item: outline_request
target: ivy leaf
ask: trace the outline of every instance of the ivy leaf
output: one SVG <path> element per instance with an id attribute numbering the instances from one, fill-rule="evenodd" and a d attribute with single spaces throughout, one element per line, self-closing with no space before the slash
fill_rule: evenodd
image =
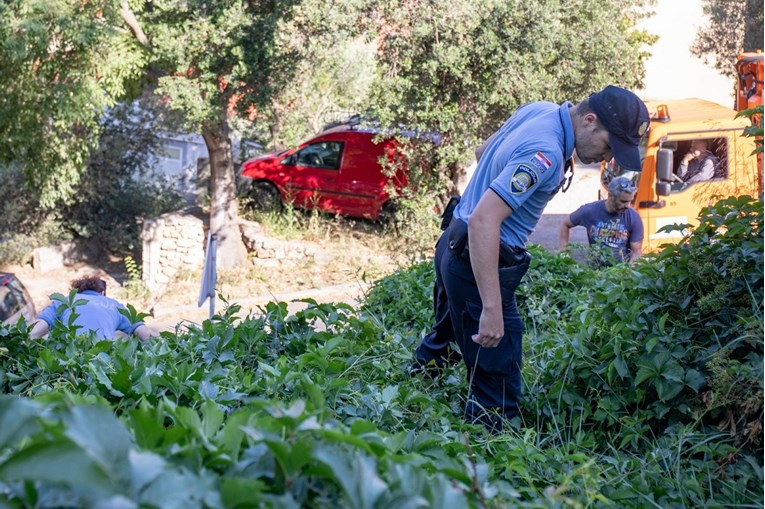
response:
<path id="1" fill-rule="evenodd" d="M 12 455 L 0 465 L 0 480 L 9 481 L 24 480 L 60 483 L 92 495 L 106 496 L 119 494 L 119 490 L 113 485 L 112 481 L 90 456 L 75 444 L 65 439 L 59 439 L 41 443 L 36 443 Z"/>
<path id="2" fill-rule="evenodd" d="M 361 509 L 373 509 L 377 500 L 388 489 L 388 485 L 378 476 L 373 459 L 359 454 L 349 455 L 343 454 L 338 450 L 322 447 L 314 452 L 314 458 L 330 467 L 334 475 L 335 480 L 341 485 L 351 507 Z"/>

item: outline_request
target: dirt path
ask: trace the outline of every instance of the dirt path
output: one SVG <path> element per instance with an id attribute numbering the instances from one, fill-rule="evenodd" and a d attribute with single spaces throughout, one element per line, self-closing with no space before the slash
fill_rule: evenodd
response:
<path id="1" fill-rule="evenodd" d="M 253 264 L 236 269 L 218 271 L 217 291 L 227 302 L 241 305 L 240 317 L 259 312 L 269 302 L 287 302 L 289 310 L 293 313 L 308 306 L 302 299 L 312 299 L 320 303 L 341 302 L 356 306 L 372 282 L 407 264 L 405 256 L 395 252 L 381 242 L 379 231 L 365 231 L 362 227 L 361 231 L 347 231 L 339 238 L 333 235 L 312 242 L 320 245 L 321 255 L 300 260 L 282 260 L 276 264 L 263 265 Z M 50 294 L 67 292 L 73 279 L 96 273 L 107 281 L 107 295 L 134 306 L 137 310 L 150 313 L 146 323 L 160 330 L 175 330 L 177 324 L 199 324 L 210 316 L 209 300 L 198 306 L 201 278 L 201 273 L 182 273 L 160 294 L 147 294 L 124 285 L 128 277 L 122 260 L 105 260 L 100 263 L 80 264 L 42 273 L 36 270 L 30 265 L 1 266 L 0 270 L 15 273 L 30 293 L 38 312 L 50 303 Z M 227 305 L 216 295 L 215 312 L 221 311 Z"/>
<path id="2" fill-rule="evenodd" d="M 339 236 L 327 236 L 319 241 L 322 255 L 311 260 L 285 261 L 276 266 L 250 266 L 235 270 L 218 272 L 218 290 L 228 301 L 242 306 L 241 316 L 257 312 L 270 301 L 288 302 L 291 313 L 307 306 L 301 299 L 313 299 L 319 303 L 344 302 L 355 306 L 372 282 L 411 262 L 414 255 L 401 253 L 382 244 L 379 231 L 351 231 Z M 202 273 L 183 274 L 160 295 L 140 295 L 125 288 L 127 274 L 122 259 L 109 259 L 96 264 L 82 264 L 44 273 L 37 272 L 29 265 L 0 267 L 3 271 L 14 272 L 29 290 L 38 312 L 50 302 L 49 296 L 54 293 L 66 293 L 71 280 L 97 271 L 108 282 L 107 294 L 152 314 L 145 322 L 161 330 L 174 330 L 177 324 L 200 323 L 209 316 L 209 301 L 197 307 Z M 599 172 L 596 166 L 577 168 L 574 180 L 568 192 L 558 193 L 548 206 L 537 228 L 529 240 L 552 250 L 557 250 L 558 228 L 561 220 L 580 205 L 596 199 L 599 182 Z M 586 233 L 582 227 L 571 230 L 571 241 L 586 243 Z M 216 298 L 216 310 L 220 311 L 225 304 Z"/>

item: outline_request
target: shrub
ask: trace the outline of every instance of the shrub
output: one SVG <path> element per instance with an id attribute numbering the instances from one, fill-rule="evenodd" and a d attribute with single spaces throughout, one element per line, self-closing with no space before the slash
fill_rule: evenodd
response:
<path id="1" fill-rule="evenodd" d="M 141 219 L 158 215 L 181 207 L 184 201 L 173 189 L 172 183 L 162 181 L 147 164 L 148 157 L 156 147 L 157 140 L 147 121 L 148 111 L 137 111 L 125 105 L 114 109 L 102 122 L 103 126 L 98 149 L 92 152 L 88 165 L 76 186 L 73 202 L 61 203 L 50 209 L 41 208 L 36 190 L 27 187 L 21 169 L 13 165 L 0 168 L 0 195 L 4 198 L 0 204 L 0 213 L 4 219 L 0 227 L 0 236 L 3 240 L 0 250 L 0 262 L 23 262 L 29 259 L 34 248 L 67 240 L 96 239 L 102 248 L 113 252 L 139 254 Z"/>
<path id="2" fill-rule="evenodd" d="M 78 506 L 114 505 L 241 507 L 697 507 L 762 507 L 762 204 L 746 199 L 728 199 L 704 211 L 701 225 L 684 241 L 636 265 L 593 269 L 579 266 L 566 254 L 550 254 L 534 248 L 535 261 L 519 294 L 526 323 L 524 374 L 528 391 L 522 412 L 523 426 L 493 436 L 461 419 L 466 390 L 463 369 L 447 370 L 435 380 L 407 374 L 413 343 L 431 323 L 432 264 L 421 262 L 375 284 L 361 314 L 349 306 L 306 302 L 307 308 L 290 316 L 286 303 L 269 303 L 259 313 L 241 318 L 235 303 L 211 319 L 142 344 L 134 338 L 109 343 L 58 325 L 46 341 L 29 341 L 27 324 L 0 327 L 0 391 L 12 395 L 1 398 L 0 504 L 12 506 Z M 713 291 L 721 310 L 712 309 L 706 297 Z"/>

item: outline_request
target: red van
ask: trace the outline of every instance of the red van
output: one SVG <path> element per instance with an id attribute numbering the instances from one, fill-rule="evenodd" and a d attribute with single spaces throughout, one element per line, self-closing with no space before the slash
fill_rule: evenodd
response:
<path id="1" fill-rule="evenodd" d="M 242 192 L 252 207 L 265 210 L 278 209 L 282 203 L 290 203 L 297 207 L 364 218 L 375 219 L 392 210 L 388 189 L 400 190 L 406 185 L 407 177 L 405 171 L 397 171 L 393 177 L 384 176 L 380 160 L 384 157 L 393 162 L 400 156 L 396 141 L 390 138 L 374 143 L 379 131 L 355 125 L 341 125 L 325 131 L 296 148 L 263 155 L 245 162 L 242 167 Z"/>

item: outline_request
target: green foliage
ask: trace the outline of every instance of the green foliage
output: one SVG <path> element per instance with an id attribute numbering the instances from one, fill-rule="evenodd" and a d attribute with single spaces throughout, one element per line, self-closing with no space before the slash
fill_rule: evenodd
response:
<path id="1" fill-rule="evenodd" d="M 738 2 L 731 2 L 723 0 L 704 0 L 702 4 L 704 13 L 708 20 L 707 24 L 699 27 L 695 40 L 691 48 L 691 52 L 724 75 L 735 78 L 736 74 L 735 67 L 736 58 L 739 53 L 763 49 L 763 0 L 749 0 Z"/>
<path id="2" fill-rule="evenodd" d="M 619 266 L 601 271 L 588 287 L 561 296 L 573 305 L 565 324 L 557 326 L 557 334 L 543 333 L 530 339 L 534 359 L 527 368 L 539 414 L 532 417 L 540 428 L 569 427 L 592 436 L 593 440 L 638 454 L 650 447 L 679 447 L 680 455 L 671 460 L 690 477 L 710 469 L 735 478 L 750 455 L 762 455 L 762 315 L 763 255 L 762 204 L 748 197 L 726 199 L 702 211 L 700 226 L 679 244 L 666 247 L 662 252 L 635 267 Z M 739 489 L 752 494 L 761 490 L 745 482 Z M 716 491 L 725 492 L 725 485 L 704 487 Z M 739 450 L 738 464 L 727 455 Z M 703 496 L 692 490 L 689 496 Z M 674 481 L 681 482 L 676 471 Z"/>
<path id="3" fill-rule="evenodd" d="M 46 342 L 29 342 L 27 325 L 0 328 L 0 391 L 9 395 L 0 399 L 0 501 L 12 507 L 35 505 L 87 506 L 115 504 L 196 507 L 601 507 L 757 506 L 762 504 L 762 241 L 762 204 L 747 198 L 730 198 L 704 210 L 698 229 L 681 243 L 636 264 L 597 269 L 581 266 L 569 256 L 533 248 L 534 262 L 518 295 L 526 323 L 524 379 L 527 387 L 521 427 L 495 436 L 461 421 L 466 388 L 462 366 L 447 369 L 434 381 L 407 373 L 413 344 L 430 325 L 432 265 L 421 262 L 375 284 L 361 313 L 344 304 L 316 304 L 290 316 L 286 303 L 270 303 L 255 314 L 240 318 L 237 304 L 211 319 L 145 344 L 134 338 L 113 342 L 78 334 L 65 324 L 54 329 Z M 70 307 L 76 304 L 74 295 L 53 297 Z"/>
<path id="4" fill-rule="evenodd" d="M 435 281 L 435 275 L 432 262 L 421 261 L 405 269 L 400 269 L 392 274 L 374 282 L 364 299 L 361 311 L 368 314 L 380 323 L 384 329 L 398 332 L 405 331 L 414 334 L 413 342 L 432 326 L 433 314 L 432 306 L 433 288 Z"/>
<path id="5" fill-rule="evenodd" d="M 34 248 L 70 240 L 88 240 L 102 249 L 119 253 L 136 253 L 140 251 L 140 221 L 178 208 L 184 201 L 174 189 L 175 182 L 162 181 L 148 166 L 148 157 L 157 149 L 157 140 L 149 122 L 154 110 L 147 106 L 140 110 L 130 105 L 120 105 L 101 118 L 98 146 L 91 152 L 82 179 L 72 186 L 78 200 L 49 210 L 43 208 L 38 194 L 28 191 L 21 165 L 0 166 L 0 194 L 5 198 L 0 204 L 0 213 L 5 220 L 0 226 L 0 236 L 5 240 L 0 246 L 0 259 L 9 262 L 24 262 L 30 259 Z M 30 209 L 38 212 L 30 215 Z"/>
<path id="6" fill-rule="evenodd" d="M 106 109 L 128 94 L 130 85 L 140 78 L 140 71 L 145 63 L 145 56 L 132 40 L 132 36 L 119 28 L 118 2 L 76 2 L 65 0 L 15 0 L 0 4 L 0 85 L 4 92 L 0 107 L 0 165 L 18 164 L 31 184 L 28 190 L 38 196 L 41 207 L 50 208 L 60 202 L 71 202 L 91 151 L 96 148 L 100 130 L 99 119 Z"/>
<path id="7" fill-rule="evenodd" d="M 126 256 L 124 260 L 127 275 L 127 279 L 123 285 L 121 295 L 126 301 L 137 300 L 145 300 L 149 297 L 150 292 L 143 282 L 141 269 L 132 256 Z M 139 321 L 131 318 L 134 317 L 130 317 L 132 322 Z"/>
<path id="8" fill-rule="evenodd" d="M 651 2 L 561 2 L 557 0 L 538 2 L 495 1 L 478 3 L 467 1 L 436 3 L 422 0 L 414 2 L 387 2 L 376 6 L 376 27 L 379 39 L 379 57 L 378 78 L 373 89 L 372 108 L 383 124 L 394 128 L 402 125 L 424 132 L 440 133 L 443 141 L 437 148 L 417 143 L 408 154 L 414 188 L 432 191 L 442 197 L 451 193 L 464 167 L 473 157 L 473 150 L 505 121 L 512 112 L 523 103 L 540 100 L 559 102 L 582 100 L 590 93 L 611 83 L 627 87 L 638 87 L 643 79 L 642 46 L 654 39 L 635 27 L 643 6 Z"/>

